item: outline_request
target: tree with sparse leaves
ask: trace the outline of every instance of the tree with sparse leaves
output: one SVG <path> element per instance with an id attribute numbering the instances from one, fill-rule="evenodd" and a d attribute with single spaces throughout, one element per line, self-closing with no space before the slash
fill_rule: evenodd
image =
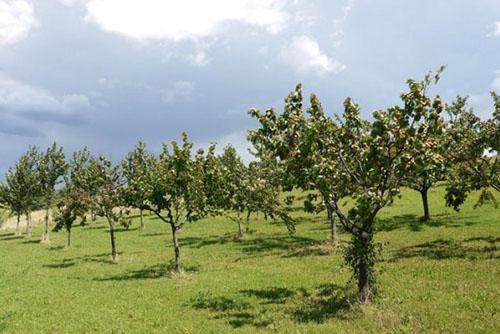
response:
<path id="1" fill-rule="evenodd" d="M 97 157 L 90 156 L 88 164 L 79 169 L 75 174 L 72 181 L 75 187 L 88 194 L 89 202 L 89 206 L 96 215 L 105 218 L 109 226 L 109 230 L 111 243 L 111 254 L 113 262 L 117 262 L 117 255 L 115 235 L 115 226 L 123 219 L 123 213 L 121 208 L 123 203 L 121 194 L 122 184 L 121 174 L 119 170 L 119 166 L 113 166 L 110 160 L 101 155 Z"/>
<path id="2" fill-rule="evenodd" d="M 143 213 L 146 202 L 146 194 L 144 185 L 154 164 L 154 155 L 153 155 L 147 151 L 146 146 L 143 142 L 139 142 L 134 149 L 134 150 L 129 153 L 122 163 L 122 172 L 126 183 L 123 190 L 123 198 L 125 204 L 133 208 L 139 209 L 140 219 L 140 230 L 144 230 L 144 224 Z"/>
<path id="3" fill-rule="evenodd" d="M 375 267 L 377 248 L 374 240 L 375 230 L 375 219 L 379 211 L 384 207 L 391 204 L 404 182 L 406 173 L 414 163 L 412 155 L 419 140 L 419 136 L 433 131 L 441 122 L 440 108 L 426 108 L 425 91 L 432 81 L 438 82 L 440 71 L 433 77 L 427 75 L 423 81 L 408 80 L 409 91 L 401 95 L 403 106 L 393 106 L 384 111 L 375 111 L 372 115 L 372 121 L 362 120 L 359 106 L 349 98 L 344 101 L 344 113 L 333 120 L 325 114 L 316 96 L 312 95 L 310 107 L 304 112 L 301 85 L 286 98 L 284 112 L 278 115 L 272 108 L 263 113 L 253 108 L 248 112 L 260 122 L 260 128 L 250 133 L 249 137 L 258 152 L 264 149 L 271 152 L 283 162 L 287 172 L 291 174 L 301 183 L 311 182 L 315 189 L 321 189 L 326 192 L 328 203 L 345 230 L 352 235 L 352 241 L 345 253 L 345 260 L 352 268 L 358 289 L 357 298 L 362 303 L 368 302 L 373 291 L 375 280 Z M 351 208 L 346 211 L 340 204 L 340 200 L 347 195 L 352 199 Z M 437 97 L 432 100 L 432 104 L 441 104 L 440 99 Z"/>
<path id="4" fill-rule="evenodd" d="M 0 207 L 8 210 L 16 216 L 16 230 L 15 235 L 17 236 L 21 235 L 20 228 L 20 218 L 24 211 L 24 199 L 25 193 L 17 177 L 19 176 L 15 169 L 9 167 L 9 169 L 5 176 L 5 183 L 0 183 Z"/>
<path id="5" fill-rule="evenodd" d="M 232 145 L 227 145 L 224 149 L 220 159 L 222 166 L 225 189 L 224 197 L 222 199 L 222 208 L 226 214 L 224 215 L 236 223 L 238 227 L 238 232 L 234 239 L 239 240 L 243 237 L 244 229 L 243 214 L 247 207 L 250 189 L 250 176 L 247 168 Z"/>
<path id="6" fill-rule="evenodd" d="M 41 203 L 45 210 L 44 231 L 42 237 L 42 242 L 49 242 L 49 212 L 53 202 L 56 190 L 55 188 L 62 176 L 66 173 L 67 165 L 62 147 L 58 147 L 56 143 L 53 143 L 46 151 L 45 153 L 41 154 L 40 161 L 38 167 L 38 171 L 40 187 Z"/>
<path id="7" fill-rule="evenodd" d="M 67 233 L 67 246 L 71 246 L 72 236 L 72 227 L 78 218 L 85 219 L 85 216 L 90 206 L 91 194 L 84 189 L 78 187 L 78 183 L 75 184 L 73 181 L 79 178 L 85 169 L 89 167 L 90 157 L 90 153 L 86 148 L 84 149 L 73 153 L 73 157 L 68 167 L 68 171 L 64 178 L 64 186 L 59 195 L 59 200 L 56 206 L 56 211 L 54 217 L 55 222 L 54 231 L 56 232 L 64 228 Z"/>
<path id="8" fill-rule="evenodd" d="M 32 211 L 39 207 L 40 203 L 41 191 L 40 177 L 39 172 L 40 154 L 36 146 L 31 146 L 20 158 L 16 163 L 14 167 L 9 170 L 7 181 L 12 191 L 16 192 L 15 196 L 20 202 L 21 210 L 26 216 L 26 235 L 31 238 L 32 232 Z"/>

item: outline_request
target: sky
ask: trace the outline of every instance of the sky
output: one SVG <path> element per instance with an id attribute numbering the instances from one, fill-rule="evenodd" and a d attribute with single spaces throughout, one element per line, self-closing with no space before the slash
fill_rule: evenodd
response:
<path id="1" fill-rule="evenodd" d="M 343 100 L 350 95 L 361 106 L 363 115 L 368 118 L 372 111 L 396 104 L 408 78 L 418 79 L 443 64 L 447 67 L 435 92 L 450 102 L 457 94 L 469 96 L 470 104 L 481 117 L 490 117 L 493 108 L 488 93 L 493 90 L 500 91 L 500 0 L 494 0 L 391 0 L 32 0 L 0 0 L 0 170 L 1 176 L 32 143 L 44 148 L 54 141 L 65 147 L 67 154 L 85 146 L 114 160 L 120 159 L 140 140 L 144 140 L 152 151 L 158 151 L 162 143 L 177 139 L 184 130 L 198 148 L 215 141 L 220 147 L 231 143 L 246 159 L 250 159 L 245 138 L 248 130 L 257 124 L 246 114 L 249 108 L 281 107 L 285 96 L 301 81 L 306 94 L 316 92 L 328 114 L 341 113 Z"/>

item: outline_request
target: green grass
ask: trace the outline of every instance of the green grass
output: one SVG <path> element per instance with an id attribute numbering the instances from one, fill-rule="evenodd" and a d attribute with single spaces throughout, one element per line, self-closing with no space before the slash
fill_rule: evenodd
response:
<path id="1" fill-rule="evenodd" d="M 500 305 L 500 210 L 488 204 L 473 211 L 474 195 L 458 214 L 444 207 L 442 189 L 433 189 L 430 194 L 432 221 L 424 224 L 418 220 L 421 210 L 418 193 L 407 191 L 390 207 L 379 214 L 377 241 L 384 243 L 383 259 L 379 264 L 379 298 L 366 307 L 351 306 L 345 302 L 345 287 L 350 277 L 349 269 L 342 265 L 341 247 L 333 249 L 323 242 L 329 236 L 324 214 L 317 216 L 306 214 L 298 209 L 293 212 L 298 221 L 296 237 L 289 237 L 284 226 L 257 219 L 252 221 L 253 233 L 246 235 L 242 242 L 233 242 L 236 225 L 221 217 L 208 219 L 187 226 L 181 233 L 182 254 L 187 273 L 183 275 L 169 275 L 169 262 L 173 256 L 169 227 L 151 216 L 147 216 L 145 232 L 137 231 L 137 221 L 129 231 L 121 230 L 117 235 L 119 264 L 110 263 L 109 237 L 105 223 L 73 229 L 73 247 L 65 248 L 65 231 L 51 234 L 52 243 L 48 245 L 38 244 L 41 228 L 36 228 L 33 239 L 17 238 L 9 231 L 0 231 L 0 332 L 73 332 L 246 333 L 500 333 L 499 309 Z M 348 236 L 341 233 L 341 239 L 348 240 Z"/>

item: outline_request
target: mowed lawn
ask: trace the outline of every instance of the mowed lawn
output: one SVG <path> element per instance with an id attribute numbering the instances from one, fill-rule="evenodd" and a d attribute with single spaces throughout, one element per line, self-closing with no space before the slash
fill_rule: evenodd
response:
<path id="1" fill-rule="evenodd" d="M 138 229 L 138 218 L 128 231 L 121 228 L 117 234 L 118 264 L 110 263 L 110 243 L 106 225 L 102 220 L 86 227 L 76 227 L 73 231 L 73 247 L 65 248 L 66 231 L 51 234 L 52 242 L 48 245 L 38 243 L 42 228 L 36 228 L 32 239 L 16 238 L 11 231 L 0 231 L 0 331 L 26 333 L 42 332 L 167 333 L 413 333 L 500 333 L 500 210 L 489 204 L 473 210 L 478 194 L 473 194 L 459 213 L 444 207 L 442 187 L 430 192 L 431 222 L 420 223 L 421 207 L 419 193 L 403 190 L 402 197 L 379 214 L 377 241 L 383 243 L 383 257 L 376 267 L 380 269 L 378 298 L 366 307 L 352 306 L 345 302 L 345 290 L 350 277 L 350 269 L 342 265 L 342 245 L 333 249 L 324 241 L 329 237 L 325 214 L 313 215 L 301 212 L 299 199 L 293 214 L 297 220 L 297 234 L 290 238 L 284 225 L 264 221 L 262 216 L 253 218 L 251 226 L 252 232 L 239 242 L 232 241 L 238 227 L 223 217 L 206 219 L 187 226 L 181 233 L 182 256 L 187 272 L 183 275 L 170 275 L 169 263 L 173 253 L 169 226 L 150 216 L 146 216 L 146 230 L 141 233 Z M 345 242 L 349 236 L 341 233 L 340 238 Z"/>

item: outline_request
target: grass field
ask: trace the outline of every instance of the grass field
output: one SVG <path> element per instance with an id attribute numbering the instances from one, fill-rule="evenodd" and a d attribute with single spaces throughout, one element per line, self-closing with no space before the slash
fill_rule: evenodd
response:
<path id="1" fill-rule="evenodd" d="M 379 264 L 379 297 L 367 307 L 351 306 L 345 302 L 345 288 L 350 276 L 349 269 L 342 266 L 341 247 L 333 249 L 323 241 L 328 238 L 328 228 L 323 214 L 318 216 L 303 213 L 298 206 L 294 212 L 297 222 L 297 234 L 289 237 L 284 226 L 253 219 L 252 230 L 240 243 L 232 240 L 237 226 L 221 217 L 207 219 L 188 226 L 181 233 L 182 257 L 188 272 L 183 275 L 169 275 L 169 261 L 173 258 L 169 227 L 151 216 L 146 219 L 146 231 L 139 233 L 136 222 L 130 230 L 117 233 L 119 264 L 110 263 L 109 237 L 104 222 L 73 229 L 73 247 L 65 248 L 66 232 L 52 233 L 52 243 L 48 245 L 39 244 L 40 228 L 36 228 L 32 240 L 15 237 L 11 231 L 0 231 L 0 332 L 80 332 L 251 333 L 500 333 L 500 210 L 488 204 L 473 211 L 475 193 L 458 214 L 443 206 L 443 189 L 436 188 L 430 194 L 432 221 L 424 224 L 418 220 L 421 210 L 418 193 L 409 191 L 379 215 L 377 241 L 384 243 L 383 258 Z M 341 233 L 341 239 L 347 240 L 347 235 Z"/>

